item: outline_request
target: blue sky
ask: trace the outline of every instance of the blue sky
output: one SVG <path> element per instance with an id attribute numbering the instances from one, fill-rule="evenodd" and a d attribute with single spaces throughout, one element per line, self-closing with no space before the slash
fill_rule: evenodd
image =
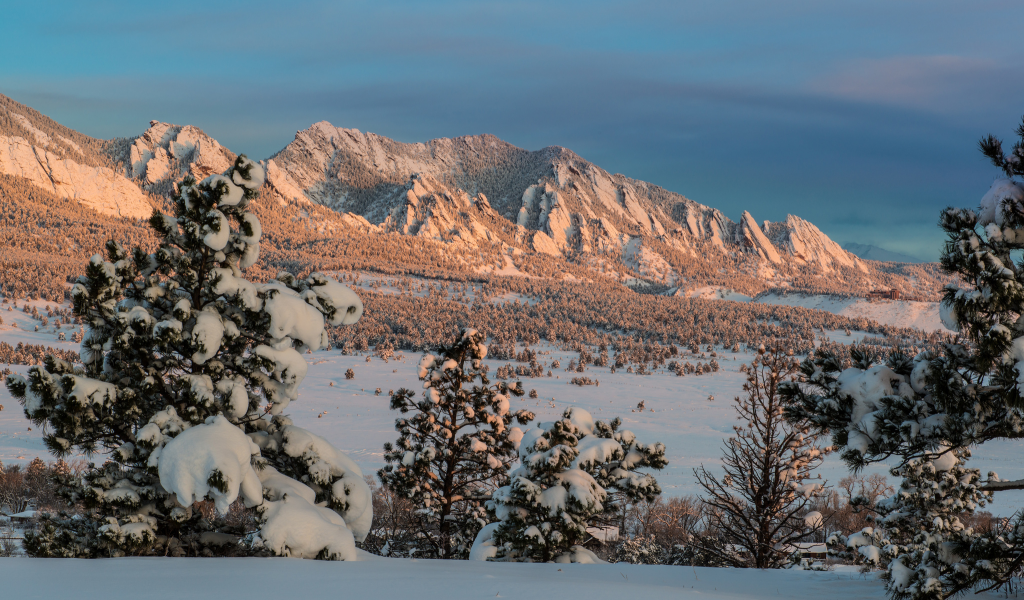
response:
<path id="1" fill-rule="evenodd" d="M 526 149 L 563 145 L 610 171 L 647 180 L 724 211 L 735 220 L 746 209 L 760 221 L 795 214 L 812 221 L 836 241 L 868 243 L 929 259 L 937 258 L 943 238 L 936 226 L 939 210 L 948 205 L 973 206 L 998 174 L 978 153 L 975 142 L 987 132 L 1008 138 L 1024 113 L 1024 51 L 1016 28 L 1024 19 L 1024 3 L 972 1 L 742 2 L 633 1 L 629 2 L 261 2 L 54 2 L 7 5 L 0 26 L 0 91 L 86 134 L 104 138 L 139 135 L 152 119 L 197 125 L 233 150 L 262 158 L 278 151 L 301 129 L 320 119 L 409 142 L 489 132 Z"/>

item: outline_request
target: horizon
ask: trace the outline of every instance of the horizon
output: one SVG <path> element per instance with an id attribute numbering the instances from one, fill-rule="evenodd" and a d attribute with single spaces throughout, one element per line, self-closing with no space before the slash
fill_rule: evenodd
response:
<path id="1" fill-rule="evenodd" d="M 0 92 L 94 138 L 129 137 L 141 134 L 152 120 L 195 125 L 235 152 L 267 158 L 292 140 L 296 132 L 320 120 L 410 143 L 488 133 L 523 149 L 563 146 L 610 172 L 653 183 L 736 218 L 746 209 L 759 221 L 780 221 L 789 213 L 808 220 L 841 245 L 866 244 L 928 260 L 937 260 L 944 236 L 935 223 L 944 206 L 974 207 L 998 173 L 977 150 L 977 140 L 990 133 L 1006 139 L 1020 121 L 1024 83 L 1014 76 L 1023 51 L 1006 48 L 992 23 L 1013 22 L 1024 8 L 1007 2 L 830 5 L 736 2 L 712 6 L 647 1 L 624 8 L 611 3 L 444 3 L 336 4 L 313 2 L 283 8 L 271 3 L 180 3 L 173 6 L 136 6 L 112 2 L 95 8 L 68 3 L 44 16 L 27 5 L 14 8 L 0 30 L 10 65 L 0 77 Z"/>

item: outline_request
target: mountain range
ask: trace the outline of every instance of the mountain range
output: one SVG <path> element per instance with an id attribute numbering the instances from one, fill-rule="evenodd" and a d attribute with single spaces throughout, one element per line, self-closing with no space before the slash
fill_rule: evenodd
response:
<path id="1" fill-rule="evenodd" d="M 852 242 L 849 242 L 843 245 L 844 249 L 857 256 L 864 259 L 887 262 L 916 263 L 926 262 L 915 257 L 905 254 L 885 249 L 877 246 Z"/>
<path id="2" fill-rule="evenodd" d="M 258 211 L 268 237 L 264 253 L 265 268 L 272 270 L 274 261 L 291 264 L 332 259 L 355 266 L 367 251 L 394 266 L 421 264 L 425 253 L 443 256 L 444 268 L 480 275 L 513 275 L 612 279 L 639 291 L 681 294 L 701 286 L 720 285 L 749 295 L 777 288 L 820 293 L 862 293 L 875 288 L 901 287 L 908 296 L 934 297 L 943 279 L 936 266 L 874 261 L 878 253 L 860 256 L 839 246 L 813 224 L 792 214 L 779 222 L 759 221 L 747 210 L 735 222 L 720 211 L 655 185 L 609 172 L 560 146 L 529 152 L 487 134 L 410 144 L 320 121 L 296 133 L 294 141 L 263 161 L 268 175 Z M 106 216 L 131 221 L 149 217 L 154 207 L 165 207 L 177 181 L 186 174 L 201 179 L 229 168 L 237 155 L 198 128 L 154 121 L 136 137 L 100 141 L 70 129 L 0 94 L 0 173 Z M 375 244 L 391 246 L 386 255 L 359 246 Z"/>

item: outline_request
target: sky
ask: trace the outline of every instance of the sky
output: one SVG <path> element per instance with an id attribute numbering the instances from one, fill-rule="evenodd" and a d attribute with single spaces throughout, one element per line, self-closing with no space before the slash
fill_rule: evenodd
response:
<path id="1" fill-rule="evenodd" d="M 1024 19 L 1024 2 L 871 0 L 851 2 L 633 0 L 629 2 L 339 1 L 297 2 L 121 2 L 52 1 L 7 3 L 0 24 L 0 92 L 88 135 L 102 138 L 139 136 L 152 120 L 196 125 L 234 151 L 265 159 L 293 140 L 295 132 L 321 120 L 410 142 L 488 132 L 530 151 L 553 145 L 566 147 L 607 170 L 651 182 L 723 211 L 736 221 L 746 209 L 758 220 L 781 220 L 791 213 L 811 221 L 835 241 L 871 244 L 928 260 L 938 259 L 944 237 L 936 225 L 941 208 L 975 205 L 999 173 L 977 151 L 977 140 L 990 132 L 1009 141 L 1024 112 L 1024 51 L 1017 28 Z"/>

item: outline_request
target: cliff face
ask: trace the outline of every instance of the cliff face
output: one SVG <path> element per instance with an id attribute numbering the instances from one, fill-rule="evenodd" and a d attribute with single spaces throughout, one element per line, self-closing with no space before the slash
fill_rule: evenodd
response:
<path id="1" fill-rule="evenodd" d="M 816 265 L 825 273 L 842 268 L 852 268 L 867 273 L 867 267 L 857 256 L 847 251 L 829 238 L 811 223 L 793 215 L 788 215 L 786 221 L 769 226 L 770 235 L 776 245 L 790 255 L 799 264 Z"/>

